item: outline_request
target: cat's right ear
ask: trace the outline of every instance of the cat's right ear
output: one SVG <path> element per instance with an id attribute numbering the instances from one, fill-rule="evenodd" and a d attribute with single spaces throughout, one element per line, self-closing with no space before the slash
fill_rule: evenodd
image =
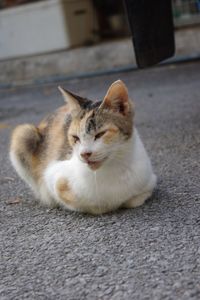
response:
<path id="1" fill-rule="evenodd" d="M 61 93 L 62 94 L 65 101 L 68 105 L 69 109 L 71 113 L 77 112 L 81 110 L 81 108 L 77 99 L 69 92 L 65 90 L 60 86 L 58 86 L 58 88 Z"/>
<path id="2" fill-rule="evenodd" d="M 101 109 L 102 108 L 108 109 L 121 114 L 125 116 L 131 111 L 131 104 L 129 100 L 128 91 L 126 86 L 121 80 L 117 80 L 110 86 L 104 99 L 99 108 Z"/>

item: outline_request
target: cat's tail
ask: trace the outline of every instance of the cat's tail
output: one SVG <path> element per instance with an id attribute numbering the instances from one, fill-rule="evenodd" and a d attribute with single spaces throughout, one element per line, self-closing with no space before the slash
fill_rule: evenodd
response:
<path id="1" fill-rule="evenodd" d="M 31 124 L 24 124 L 16 127 L 13 132 L 11 139 L 10 150 L 10 159 L 13 165 L 20 177 L 30 185 L 35 191 L 35 183 L 37 180 L 37 170 L 39 163 L 39 157 L 38 148 L 42 138 L 38 128 Z"/>

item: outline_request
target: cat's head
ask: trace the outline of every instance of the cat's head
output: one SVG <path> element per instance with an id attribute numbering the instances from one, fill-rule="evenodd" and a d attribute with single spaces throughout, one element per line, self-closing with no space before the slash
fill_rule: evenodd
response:
<path id="1" fill-rule="evenodd" d="M 118 157 L 119 160 L 120 158 L 119 154 L 123 152 L 123 148 L 126 147 L 128 140 L 132 137 L 133 123 L 133 106 L 129 99 L 127 88 L 121 80 L 118 80 L 111 85 L 102 101 L 94 102 L 80 97 L 59 87 L 59 89 L 63 95 L 68 106 L 68 110 L 70 113 L 72 118 L 68 132 L 68 139 L 74 154 L 91 169 L 95 170 L 102 166 L 105 162 Z"/>

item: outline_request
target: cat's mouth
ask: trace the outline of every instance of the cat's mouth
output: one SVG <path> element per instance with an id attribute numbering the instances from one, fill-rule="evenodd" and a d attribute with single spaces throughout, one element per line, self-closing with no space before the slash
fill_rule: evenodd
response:
<path id="1" fill-rule="evenodd" d="M 93 170 L 96 170 L 101 167 L 101 166 L 104 162 L 106 159 L 105 157 L 104 159 L 97 161 L 87 160 L 86 162 L 89 167 Z"/>

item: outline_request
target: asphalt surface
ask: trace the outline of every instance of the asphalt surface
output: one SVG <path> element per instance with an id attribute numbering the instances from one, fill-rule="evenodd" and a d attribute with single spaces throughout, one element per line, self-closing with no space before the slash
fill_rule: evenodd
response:
<path id="1" fill-rule="evenodd" d="M 158 178 L 158 186 L 152 198 L 142 207 L 130 210 L 125 209 L 102 216 L 90 216 L 57 209 L 50 210 L 39 205 L 23 182 L 17 177 L 8 160 L 8 148 L 10 132 L 16 124 L 27 122 L 37 122 L 48 112 L 62 104 L 62 99 L 55 85 L 16 89 L 8 91 L 0 91 L 0 237 L 1 256 L 0 265 L 0 299 L 53 299 L 73 300 L 92 299 L 114 300 L 132 299 L 141 300 L 174 299 L 179 300 L 200 299 L 200 188 L 199 184 L 200 148 L 200 63 L 170 66 L 129 73 L 112 75 L 104 77 L 69 81 L 63 84 L 67 88 L 93 99 L 101 99 L 110 83 L 119 78 L 125 81 L 136 104 L 136 124 L 151 158 Z"/>

